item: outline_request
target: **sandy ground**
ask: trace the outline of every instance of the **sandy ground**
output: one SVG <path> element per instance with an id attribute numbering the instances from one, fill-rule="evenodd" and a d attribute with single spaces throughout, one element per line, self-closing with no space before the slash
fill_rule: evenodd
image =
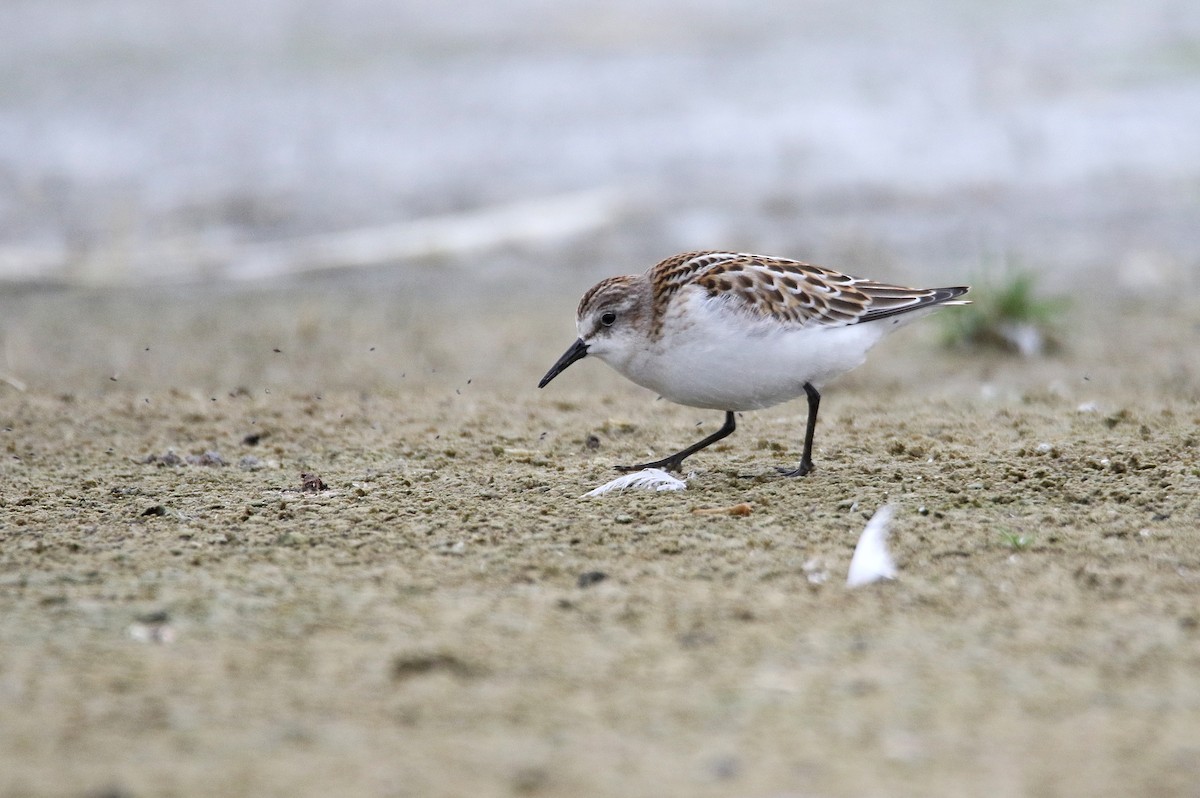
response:
<path id="1" fill-rule="evenodd" d="M 775 475 L 799 456 L 803 402 L 744 416 L 735 437 L 693 458 L 688 491 L 579 497 L 613 476 L 612 465 L 674 450 L 718 425 L 720 415 L 660 403 L 597 363 L 579 363 L 543 392 L 533 385 L 570 340 L 574 293 L 527 302 L 441 303 L 382 274 L 249 291 L 66 291 L 3 295 L 6 378 L 0 390 L 0 795 L 696 795 L 1200 795 L 1200 368 L 1196 360 L 1200 307 L 1120 304 L 1077 302 L 1067 322 L 1067 351 L 1034 361 L 939 349 L 936 323 L 924 321 L 880 346 L 871 363 L 825 391 L 815 474 L 800 480 Z M 900 579 L 851 591 L 843 585 L 852 547 L 868 516 L 885 501 L 898 504 L 892 535 Z M 302 493 L 301 472 L 317 473 L 328 489 Z M 697 514 L 747 501 L 750 515 Z"/>
<path id="2" fill-rule="evenodd" d="M 108 0 L 88 3 L 0 2 L 0 31 L 32 31 L 0 46 L 0 798 L 15 796 L 930 796 L 1200 795 L 1200 137 L 1200 4 L 1187 0 L 1068 3 L 758 3 L 511 0 L 432 3 Z M 572 339 L 572 309 L 590 283 L 681 250 L 721 246 L 799 257 L 880 279 L 949 286 L 1013 264 L 1041 271 L 1046 290 L 1073 295 L 1060 355 L 1030 360 L 942 349 L 932 318 L 902 332 L 824 394 L 815 474 L 797 481 L 776 474 L 799 459 L 804 402 L 744 415 L 735 436 L 692 459 L 688 491 L 580 498 L 623 464 L 669 453 L 716 428 L 721 416 L 658 402 L 599 363 L 579 363 L 542 392 L 534 385 Z M 867 516 L 892 501 L 898 581 L 847 591 L 845 569 Z M 608 197 L 599 213 L 579 212 L 580 195 Z M 294 275 L 313 264 L 378 267 Z M 747 503 L 751 514 L 696 513 Z"/>

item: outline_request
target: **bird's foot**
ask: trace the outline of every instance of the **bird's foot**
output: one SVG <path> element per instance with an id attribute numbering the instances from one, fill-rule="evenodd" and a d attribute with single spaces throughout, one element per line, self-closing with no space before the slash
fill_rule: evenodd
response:
<path id="1" fill-rule="evenodd" d="M 669 457 L 653 462 L 629 466 L 623 465 L 618 465 L 613 468 L 624 473 L 636 472 L 648 469 L 661 469 L 669 472 L 682 473 L 682 459 Z"/>
<path id="2" fill-rule="evenodd" d="M 780 467 L 776 469 L 781 475 L 789 477 L 802 477 L 808 475 L 814 468 L 813 464 L 811 460 L 802 460 L 798 467 L 794 469 L 788 469 Z"/>

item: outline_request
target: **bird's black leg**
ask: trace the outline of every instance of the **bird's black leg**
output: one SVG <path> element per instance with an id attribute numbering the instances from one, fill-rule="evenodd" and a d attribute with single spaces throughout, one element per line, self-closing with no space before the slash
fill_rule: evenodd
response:
<path id="1" fill-rule="evenodd" d="M 732 411 L 727 411 L 724 424 L 718 431 L 698 442 L 668 457 L 657 461 L 631 466 L 616 466 L 617 470 L 625 472 L 637 471 L 650 468 L 658 468 L 670 471 L 681 472 L 682 461 L 689 456 L 722 439 L 733 433 L 736 429 L 735 416 Z"/>
<path id="2" fill-rule="evenodd" d="M 803 452 L 799 466 L 793 470 L 779 469 L 786 476 L 805 476 L 813 470 L 812 454 L 813 442 L 816 427 L 818 410 L 820 401 L 820 394 L 812 384 L 807 382 L 803 385 L 808 401 L 808 414 Z"/>

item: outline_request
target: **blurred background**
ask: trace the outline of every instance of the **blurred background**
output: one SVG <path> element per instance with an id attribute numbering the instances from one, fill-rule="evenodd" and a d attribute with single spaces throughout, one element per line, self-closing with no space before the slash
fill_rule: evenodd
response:
<path id="1" fill-rule="evenodd" d="M 5 0 L 0 10 L 0 306 L 8 374 L 40 370 L 34 339 L 112 323 L 126 330 L 161 301 L 216 294 L 231 303 L 300 285 L 422 303 L 464 303 L 475 297 L 542 309 L 553 296 L 567 337 L 574 297 L 600 276 L 637 272 L 677 250 L 732 248 L 797 257 L 884 280 L 958 283 L 1013 264 L 1036 272 L 1049 292 L 1154 298 L 1196 291 L 1200 266 L 1200 5 L 1191 0 L 986 3 L 951 0 L 725 3 L 708 0 L 536 0 L 396 3 L 389 0 L 54 0 Z M 63 306 L 36 303 L 48 289 L 88 289 L 104 304 L 158 287 L 167 292 L 51 325 Z M 118 370 L 139 346 L 93 353 Z M 205 312 L 174 309 L 203 329 Z"/>

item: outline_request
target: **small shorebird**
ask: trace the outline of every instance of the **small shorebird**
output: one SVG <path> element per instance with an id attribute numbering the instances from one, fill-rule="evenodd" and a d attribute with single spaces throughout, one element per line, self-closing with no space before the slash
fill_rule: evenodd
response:
<path id="1" fill-rule="evenodd" d="M 655 467 L 679 472 L 685 458 L 735 432 L 735 412 L 766 408 L 806 394 L 809 406 L 802 458 L 794 470 L 779 469 L 789 476 L 804 476 L 813 469 L 812 450 L 820 397 L 817 387 L 863 363 L 869 349 L 892 330 L 943 305 L 970 304 L 958 299 L 969 287 L 914 289 L 854 277 L 794 260 L 743 253 L 695 252 L 669 257 L 642 274 L 604 279 L 585 293 L 577 309 L 578 338 L 538 383 L 540 389 L 573 363 L 589 355 L 598 357 L 629 379 L 680 405 L 725 411 L 725 424 L 712 435 L 662 460 L 617 468 L 627 472 Z"/>

